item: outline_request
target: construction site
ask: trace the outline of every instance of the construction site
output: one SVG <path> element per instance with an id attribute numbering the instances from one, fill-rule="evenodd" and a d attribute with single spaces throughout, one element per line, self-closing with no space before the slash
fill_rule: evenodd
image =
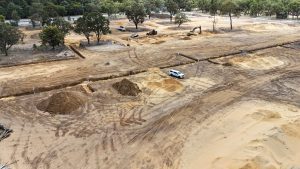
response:
<path id="1" fill-rule="evenodd" d="M 111 20 L 111 34 L 102 36 L 101 44 L 81 45 L 85 40 L 84 36 L 72 33 L 65 38 L 66 47 L 50 52 L 36 52 L 29 50 L 33 45 L 40 43 L 37 37 L 40 30 L 21 29 L 27 35 L 23 42 L 13 47 L 10 57 L 0 56 L 0 165 L 10 164 L 10 169 L 171 169 L 300 169 L 300 22 L 295 20 L 275 20 L 265 17 L 252 18 L 242 16 L 234 19 L 234 29 L 230 31 L 228 17 L 218 16 L 218 32 L 212 32 L 212 18 L 207 16 L 190 15 L 190 22 L 185 23 L 180 27 L 169 22 L 169 18 L 153 18 L 144 22 L 138 30 L 126 19 Z M 172 69 L 185 73 L 184 79 L 172 78 L 168 73 Z M 157 35 L 145 35 L 153 29 L 157 31 Z M 127 31 L 121 32 L 116 29 L 123 25 Z M 201 25 L 201 35 L 199 30 L 189 31 Z M 130 37 L 135 32 L 139 37 Z"/>

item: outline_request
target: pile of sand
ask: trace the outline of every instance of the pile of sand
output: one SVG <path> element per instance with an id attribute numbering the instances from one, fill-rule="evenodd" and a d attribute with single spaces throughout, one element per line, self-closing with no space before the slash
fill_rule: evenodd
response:
<path id="1" fill-rule="evenodd" d="M 118 82 L 117 82 L 112 85 L 114 89 L 118 91 L 120 94 L 128 96 L 137 96 L 141 91 L 138 86 L 138 85 L 132 82 L 127 79 L 123 79 L 122 81 Z"/>
<path id="2" fill-rule="evenodd" d="M 45 100 L 44 100 L 38 104 L 37 103 L 37 108 L 42 111 L 51 113 L 52 114 L 69 114 L 78 109 L 84 105 L 86 101 L 86 99 L 83 94 L 82 94 L 78 92 L 61 92 L 59 93 L 53 94 L 52 96 Z"/>

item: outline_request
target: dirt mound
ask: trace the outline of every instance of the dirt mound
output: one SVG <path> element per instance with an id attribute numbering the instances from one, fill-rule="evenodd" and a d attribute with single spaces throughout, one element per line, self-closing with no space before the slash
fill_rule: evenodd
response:
<path id="1" fill-rule="evenodd" d="M 37 105 L 37 108 L 42 111 L 51 113 L 52 114 L 69 114 L 78 109 L 85 104 L 86 99 L 81 93 L 77 92 L 62 92 L 54 94 L 52 96 L 45 100 L 44 100 Z"/>
<path id="2" fill-rule="evenodd" d="M 134 83 L 127 79 L 123 79 L 122 81 L 118 82 L 117 82 L 112 85 L 114 89 L 118 91 L 120 94 L 130 96 L 137 96 L 141 91 L 138 86 L 138 85 Z"/>

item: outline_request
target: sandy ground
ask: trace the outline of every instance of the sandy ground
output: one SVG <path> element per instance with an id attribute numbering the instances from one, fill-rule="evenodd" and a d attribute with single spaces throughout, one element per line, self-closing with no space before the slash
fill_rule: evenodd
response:
<path id="1" fill-rule="evenodd" d="M 121 169 L 157 169 L 191 169 L 195 168 L 214 169 L 222 168 L 235 169 L 294 169 L 300 167 L 299 141 L 300 93 L 299 87 L 300 79 L 300 66 L 300 43 L 294 43 L 272 47 L 267 46 L 300 39 L 298 22 L 290 21 L 278 21 L 265 18 L 234 18 L 236 32 L 223 31 L 217 34 L 212 34 L 207 31 L 211 25 L 211 18 L 200 14 L 191 18 L 192 22 L 183 25 L 182 30 L 174 29 L 174 25 L 168 23 L 168 19 L 153 19 L 141 25 L 144 30 L 158 29 L 160 34 L 154 37 L 145 37 L 146 30 L 139 39 L 129 39 L 131 32 L 120 33 L 113 29 L 113 34 L 103 37 L 103 39 L 117 42 L 111 46 L 94 46 L 77 49 L 85 58 L 4 68 L 0 68 L 0 122 L 14 130 L 10 137 L 0 142 L 0 164 L 16 162 L 9 167 L 15 169 L 49 169 L 56 168 L 67 169 L 71 168 L 106 169 L 116 168 Z M 70 114 L 56 115 L 39 110 L 36 106 L 58 92 L 75 92 L 84 95 L 84 104 Z M 137 96 L 124 96 L 117 92 L 111 85 L 126 78 L 137 84 L 142 92 Z M 204 34 L 185 38 L 190 28 L 200 25 L 205 29 Z M 171 69 L 176 69 L 185 73 L 185 79 L 175 79 L 166 74 Z M 84 37 L 71 33 L 65 43 L 77 45 Z M 131 27 L 134 25 L 125 20 L 112 21 L 112 27 L 123 26 Z M 218 17 L 218 27 L 228 27 L 228 17 Z M 241 51 L 263 47 L 268 48 L 247 52 Z M 50 89 L 42 92 L 38 90 L 46 87 Z M 240 52 L 223 57 L 221 56 L 233 52 Z"/>
<path id="2" fill-rule="evenodd" d="M 203 168 L 261 168 L 298 168 L 300 163 L 299 125 L 300 109 L 292 105 L 261 101 L 251 100 L 238 102 L 228 107 L 217 115 L 208 120 L 197 129 L 190 136 L 185 144 L 182 157 L 182 164 L 181 168 L 195 169 L 200 167 Z"/>

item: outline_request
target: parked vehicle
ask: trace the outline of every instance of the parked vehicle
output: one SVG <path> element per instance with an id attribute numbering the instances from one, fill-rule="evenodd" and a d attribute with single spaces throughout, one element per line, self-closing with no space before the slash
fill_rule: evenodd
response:
<path id="1" fill-rule="evenodd" d="M 136 33 L 133 34 L 129 37 L 134 38 L 138 38 L 140 36 Z"/>
<path id="2" fill-rule="evenodd" d="M 119 28 L 116 29 L 123 32 L 127 31 L 126 30 L 126 28 L 122 26 L 121 25 Z"/>
<path id="3" fill-rule="evenodd" d="M 181 72 L 177 70 L 170 70 L 169 73 L 169 75 L 177 78 L 183 79 L 185 75 Z"/>

